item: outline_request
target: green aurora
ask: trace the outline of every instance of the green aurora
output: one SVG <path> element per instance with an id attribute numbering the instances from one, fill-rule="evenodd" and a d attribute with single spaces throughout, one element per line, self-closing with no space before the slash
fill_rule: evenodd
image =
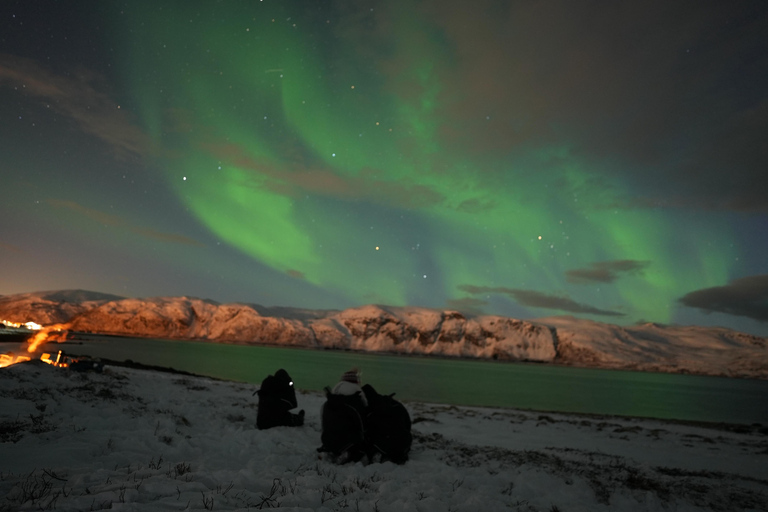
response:
<path id="1" fill-rule="evenodd" d="M 37 128 L 78 159 L 40 182 L 47 195 L 26 216 L 53 238 L 57 232 L 82 248 L 126 255 L 118 266 L 125 283 L 136 283 L 136 293 L 166 294 L 140 282 L 224 301 L 243 300 L 251 289 L 265 290 L 252 299 L 290 306 L 339 308 L 371 303 L 435 307 L 527 318 L 569 313 L 615 323 L 698 321 L 680 298 L 747 277 L 765 275 L 765 204 L 760 151 L 748 150 L 754 135 L 722 148 L 714 142 L 737 140 L 738 128 L 759 126 L 765 94 L 751 85 L 768 62 L 758 54 L 754 36 L 767 17 L 746 1 L 732 32 L 710 30 L 723 12 L 692 5 L 677 10 L 660 2 L 652 13 L 643 2 L 605 7 L 594 14 L 563 1 L 554 9 L 522 2 L 483 1 L 476 9 L 461 2 L 278 1 L 224 2 L 162 0 L 119 4 L 98 1 L 83 7 L 80 47 L 95 49 L 90 57 L 50 59 L 56 39 L 37 50 L 20 46 L 14 57 L 0 55 L 0 85 L 15 87 L 5 110 L 14 117 L 19 105 L 34 104 L 39 120 L 52 111 L 62 120 Z M 58 169 L 58 158 L 13 141 L 15 127 L 4 130 L 8 166 Z M 764 309 L 732 311 L 716 305 L 711 310 L 763 321 Z M 6 245 L 6 254 L 24 261 L 25 243 Z M 13 35 L 18 41 L 31 24 L 29 13 Z M 93 155 L 94 139 L 114 150 Z M 38 250 L 33 258 L 38 268 L 50 267 Z M 87 173 L 98 166 L 109 170 L 94 180 Z M 69 30 L 77 24 L 50 24 L 52 30 Z M 3 235 L 23 241 L 20 227 Z M 101 291 L 121 294 L 114 281 Z M 108 277 L 111 265 L 98 263 L 98 270 Z M 200 275 L 199 292 L 189 278 Z M 32 32 L 28 41 L 47 41 Z"/>
<path id="2" fill-rule="evenodd" d="M 136 18 L 121 25 L 132 29 L 119 49 L 145 131 L 151 135 L 157 165 L 179 197 L 203 225 L 248 256 L 282 273 L 344 294 L 353 301 L 400 305 L 430 302 L 431 295 L 461 302 L 463 285 L 549 291 L 617 314 L 631 310 L 633 317 L 670 321 L 676 298 L 691 289 L 718 285 L 728 279 L 731 253 L 710 248 L 728 246 L 727 226 L 712 226 L 707 238 L 699 237 L 699 222 L 657 213 L 610 207 L 632 192 L 619 180 L 595 184 L 590 169 L 600 164 L 570 153 L 568 139 L 556 146 L 516 145 L 510 152 L 472 152 L 445 139 L 473 139 L 472 130 L 446 115 L 447 103 L 460 100 L 444 90 L 455 58 L 426 19 L 399 14 L 391 6 L 390 33 L 379 35 L 323 23 L 321 9 L 288 9 L 284 3 L 267 2 L 223 12 L 205 2 L 191 14 L 167 5 L 133 11 Z M 603 286 L 566 283 L 566 272 L 594 261 L 643 261 L 644 269 Z M 369 62 L 368 51 L 384 56 Z M 680 259 L 679 247 L 685 247 L 687 258 Z"/>

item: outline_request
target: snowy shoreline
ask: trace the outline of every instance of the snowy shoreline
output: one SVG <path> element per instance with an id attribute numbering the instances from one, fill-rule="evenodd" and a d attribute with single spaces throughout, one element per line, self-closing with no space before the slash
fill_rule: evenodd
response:
<path id="1" fill-rule="evenodd" d="M 448 356 L 473 359 L 554 363 L 576 367 L 768 379 L 768 339 L 722 328 L 668 325 L 649 323 L 621 326 L 567 316 L 559 316 L 525 320 L 491 315 L 467 316 L 458 311 L 413 307 L 367 305 L 341 310 L 314 310 L 235 303 L 221 304 L 210 300 L 187 297 L 124 298 L 80 290 L 61 290 L 0 297 L 0 317 L 17 322 L 32 320 L 42 325 L 77 333 L 103 333 L 133 337 L 253 345 L 348 350 L 382 354 Z"/>
<path id="2" fill-rule="evenodd" d="M 35 362 L 16 365 L 0 370 L 0 490 L 0 510 L 32 510 L 52 508 L 59 510 L 247 510 L 278 507 L 293 510 L 518 510 L 522 511 L 655 510 L 765 510 L 768 502 L 768 433 L 764 427 L 700 424 L 644 419 L 452 406 L 407 402 L 415 439 L 410 460 L 403 466 L 386 463 L 336 465 L 315 453 L 320 443 L 319 410 L 324 398 L 316 392 L 299 393 L 299 407 L 306 410 L 308 423 L 304 427 L 255 430 L 256 386 L 189 375 L 106 365 L 103 373 L 70 371 Z"/>

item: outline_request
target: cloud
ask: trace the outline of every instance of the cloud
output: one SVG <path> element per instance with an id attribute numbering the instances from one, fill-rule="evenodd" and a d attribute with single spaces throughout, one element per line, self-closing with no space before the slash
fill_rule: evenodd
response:
<path id="1" fill-rule="evenodd" d="M 292 269 L 288 269 L 286 272 L 288 276 L 298 279 L 306 279 L 305 273 L 298 270 Z"/>
<path id="2" fill-rule="evenodd" d="M 442 194 L 425 185 L 413 183 L 406 179 L 395 181 L 378 179 L 378 176 L 387 174 L 373 168 L 362 168 L 355 176 L 341 176 L 319 164 L 314 165 L 295 158 L 291 164 L 284 164 L 264 159 L 256 159 L 246 154 L 245 150 L 240 146 L 228 143 L 204 143 L 200 145 L 217 158 L 230 164 L 257 173 L 260 180 L 253 183 L 279 194 L 298 198 L 308 193 L 317 194 L 348 200 L 364 200 L 383 205 L 412 209 L 426 208 L 443 203 L 445 199 Z"/>
<path id="3" fill-rule="evenodd" d="M 492 287 L 468 285 L 461 285 L 457 288 L 467 293 L 474 294 L 503 294 L 508 295 L 513 298 L 520 304 L 529 307 L 547 309 L 552 309 L 577 313 L 589 314 L 605 316 L 624 316 L 624 314 L 615 311 L 603 310 L 584 304 L 576 302 L 569 298 L 555 295 L 547 294 L 530 290 L 515 289 L 504 287 Z"/>
<path id="4" fill-rule="evenodd" d="M 486 200 L 482 200 L 478 198 L 472 198 L 464 201 L 457 206 L 456 210 L 463 213 L 476 214 L 483 213 L 493 209 L 497 205 L 492 201 Z"/>
<path id="5" fill-rule="evenodd" d="M 450 299 L 446 300 L 447 307 L 460 311 L 466 314 L 475 315 L 481 315 L 485 313 L 483 309 L 488 303 L 487 301 L 471 297 L 464 297 L 457 299 Z"/>
<path id="6" fill-rule="evenodd" d="M 10 252 L 15 253 L 23 253 L 24 251 L 19 247 L 15 245 L 3 242 L 0 242 L 0 251 Z"/>
<path id="7" fill-rule="evenodd" d="M 622 273 L 638 274 L 651 263 L 650 262 L 637 260 L 614 260 L 612 261 L 593 262 L 586 268 L 570 270 L 566 272 L 566 278 L 568 282 L 579 284 L 586 284 L 595 282 L 606 283 L 614 282 Z"/>
<path id="8" fill-rule="evenodd" d="M 416 53 L 396 52 L 381 70 L 391 89 L 405 100 L 422 85 L 407 72 L 429 56 L 430 72 L 426 86 L 435 83 L 440 107 L 431 114 L 447 152 L 512 155 L 530 148 L 569 147 L 575 160 L 585 163 L 584 170 L 622 182 L 641 200 L 632 207 L 669 202 L 687 209 L 768 211 L 764 192 L 768 187 L 768 147 L 761 136 L 768 130 L 768 56 L 764 35 L 768 29 L 768 8 L 764 3 L 742 0 L 731 2 L 672 2 L 657 0 L 612 3 L 602 2 L 599 9 L 584 9 L 581 4 L 565 0 L 546 2 L 500 2 L 496 0 L 476 0 L 469 9 L 465 1 L 425 0 L 411 14 L 440 38 L 441 44 L 409 39 Z M 386 38 L 384 30 L 377 30 L 373 37 Z"/>
<path id="9" fill-rule="evenodd" d="M 700 309 L 706 312 L 717 312 L 737 316 L 743 316 L 763 322 L 768 321 L 768 273 L 734 280 L 727 285 L 696 290 L 687 294 L 678 300 L 683 305 Z"/>
<path id="10" fill-rule="evenodd" d="M 150 147 L 149 140 L 143 132 L 129 121 L 127 114 L 113 98 L 103 91 L 102 78 L 86 70 L 76 70 L 69 76 L 59 76 L 45 69 L 32 60 L 7 54 L 0 54 L 0 86 L 10 87 L 25 95 L 36 98 L 47 107 L 74 120 L 83 131 L 106 142 L 119 156 L 143 156 Z"/>
<path id="11" fill-rule="evenodd" d="M 52 199 L 47 202 L 55 207 L 67 209 L 75 212 L 99 223 L 105 225 L 124 229 L 140 236 L 165 242 L 192 246 L 203 247 L 204 244 L 192 238 L 182 235 L 157 231 L 153 229 L 131 224 L 117 216 L 83 206 L 73 201 L 58 200 Z"/>

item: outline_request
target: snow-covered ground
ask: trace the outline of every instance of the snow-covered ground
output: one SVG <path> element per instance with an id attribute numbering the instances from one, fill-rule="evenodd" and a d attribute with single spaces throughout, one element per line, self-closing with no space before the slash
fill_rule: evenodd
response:
<path id="1" fill-rule="evenodd" d="M 255 428 L 257 402 L 252 385 L 163 372 L 106 365 L 103 373 L 78 372 L 33 361 L 0 369 L 0 510 L 252 510 L 256 509 L 382 511 L 609 511 L 768 510 L 768 428 L 759 426 L 694 425 L 653 420 L 407 403 L 413 423 L 414 441 L 410 459 L 404 466 L 382 463 L 337 465 L 317 455 L 320 438 L 319 411 L 324 398 L 317 393 L 299 393 L 298 400 L 308 417 L 304 427 L 260 431 Z"/>

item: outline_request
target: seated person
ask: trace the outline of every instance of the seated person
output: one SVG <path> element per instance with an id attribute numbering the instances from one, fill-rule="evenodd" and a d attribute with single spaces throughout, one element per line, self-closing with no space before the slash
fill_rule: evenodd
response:
<path id="1" fill-rule="evenodd" d="M 369 461 L 380 460 L 403 464 L 407 461 L 412 442 L 410 415 L 404 405 L 393 398 L 394 393 L 389 395 L 381 395 L 370 385 L 360 386 L 360 373 L 356 368 L 343 374 L 339 383 L 332 389 L 326 388 L 327 399 L 322 409 L 322 445 L 317 452 L 330 452 L 335 462 L 344 463 L 349 461 L 356 462 L 366 457 Z"/>
<path id="2" fill-rule="evenodd" d="M 352 396 L 359 395 L 364 407 L 368 405 L 366 396 L 361 387 L 360 371 L 356 368 L 353 369 L 342 374 L 340 381 L 337 383 L 331 391 L 331 393 L 337 395 Z"/>
<path id="3" fill-rule="evenodd" d="M 338 462 L 355 461 L 360 461 L 367 451 L 365 439 L 364 420 L 367 404 L 367 400 L 360 386 L 360 374 L 356 368 L 343 374 L 340 381 L 331 389 L 326 387 L 326 393 L 327 401 L 323 404 L 321 412 L 322 430 L 321 440 L 322 445 L 317 452 L 329 452 Z"/>
<path id="4" fill-rule="evenodd" d="M 373 460 L 378 455 L 381 461 L 389 460 L 397 464 L 403 464 L 407 461 L 412 442 L 411 425 L 410 415 L 404 405 L 393 398 L 394 393 L 389 395 L 380 395 L 371 385 L 367 384 L 362 387 L 368 401 L 367 413 L 364 420 L 365 435 L 369 460 Z"/>
<path id="5" fill-rule="evenodd" d="M 274 376 L 270 375 L 263 380 L 260 389 L 256 392 L 259 396 L 259 402 L 257 416 L 257 428 L 261 430 L 279 426 L 301 426 L 304 422 L 304 409 L 295 414 L 289 411 L 297 407 L 297 401 L 293 382 L 289 375 L 284 369 L 279 369 Z"/>

